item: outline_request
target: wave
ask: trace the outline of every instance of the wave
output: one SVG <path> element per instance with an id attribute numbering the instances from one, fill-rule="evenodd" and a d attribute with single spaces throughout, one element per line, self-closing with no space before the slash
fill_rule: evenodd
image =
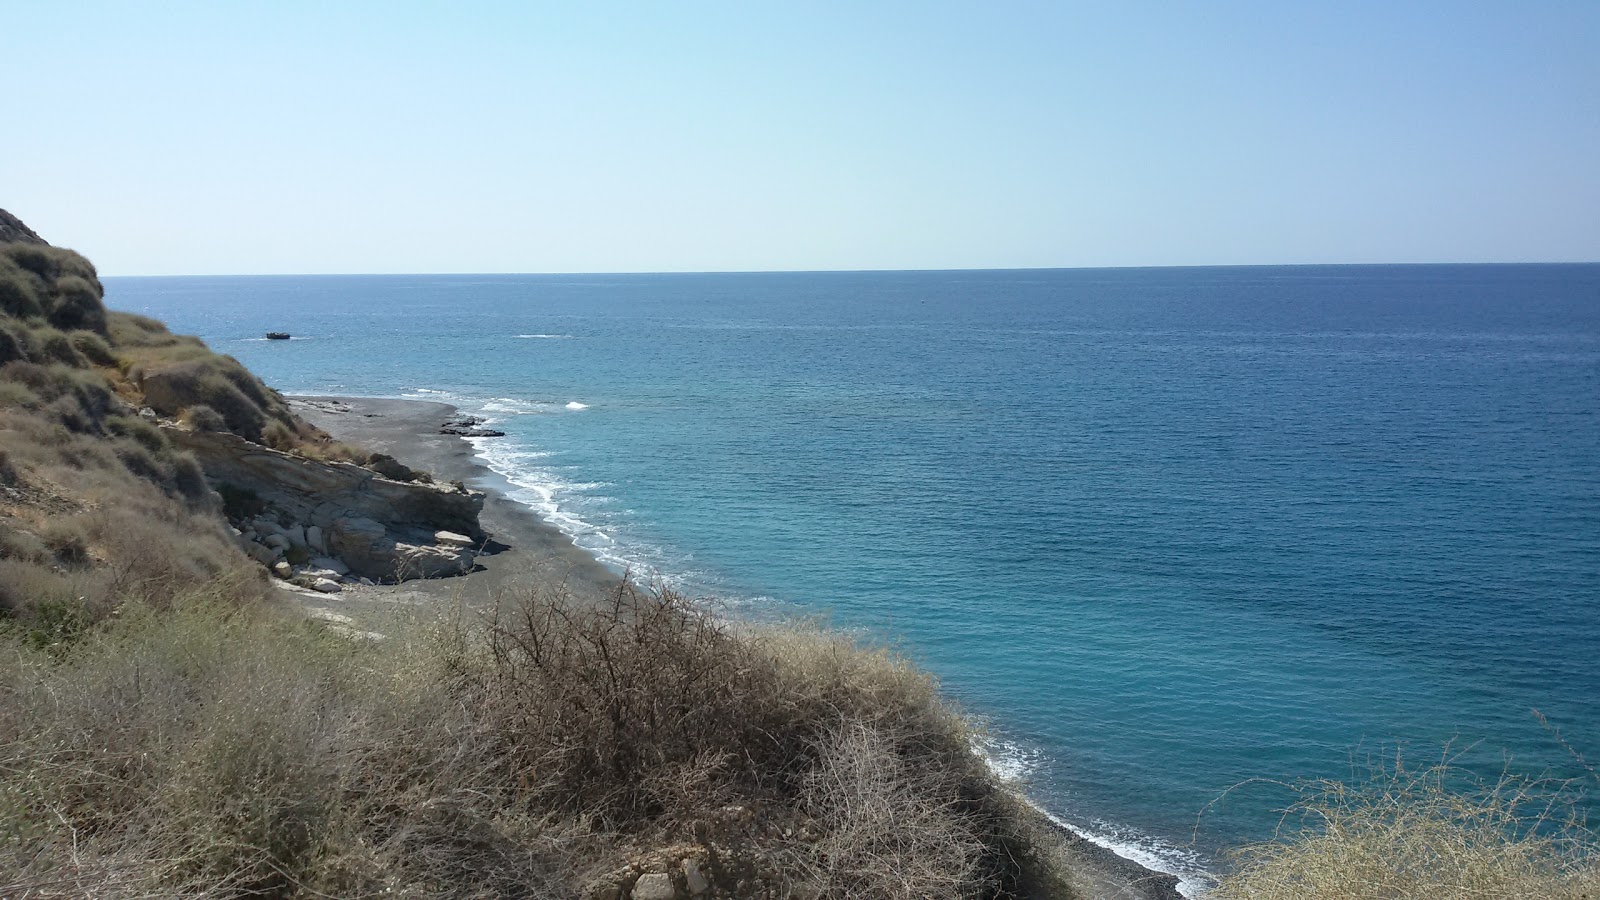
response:
<path id="1" fill-rule="evenodd" d="M 1200 898 L 1215 884 L 1215 879 L 1207 872 L 1199 855 L 1191 850 L 1171 844 L 1131 828 L 1096 819 L 1090 828 L 1079 826 L 1052 813 L 1024 791 L 1022 795 L 1026 802 L 1055 825 L 1091 843 L 1150 870 L 1177 877 L 1179 894 L 1187 898 Z M 1045 759 L 1042 751 L 1004 738 L 982 735 L 974 739 L 973 748 L 984 760 L 992 772 L 1003 781 L 1017 786 L 1040 768 Z"/>
<path id="2" fill-rule="evenodd" d="M 565 404 L 565 409 L 576 411 L 581 410 L 588 409 L 590 405 L 576 401 L 572 401 Z"/>
<path id="3" fill-rule="evenodd" d="M 538 333 L 534 334 L 519 334 L 515 337 L 522 339 L 571 339 L 573 336 L 569 334 L 553 334 Z"/>

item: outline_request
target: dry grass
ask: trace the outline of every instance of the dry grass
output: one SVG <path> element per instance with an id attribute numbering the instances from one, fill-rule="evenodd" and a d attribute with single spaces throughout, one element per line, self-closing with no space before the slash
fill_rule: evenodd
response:
<path id="1" fill-rule="evenodd" d="M 1570 818 L 1571 799 L 1563 787 L 1507 779 L 1484 787 L 1445 765 L 1413 773 L 1398 766 L 1354 787 L 1336 782 L 1318 782 L 1302 787 L 1303 799 L 1289 812 L 1303 826 L 1280 841 L 1248 847 L 1237 854 L 1238 869 L 1210 896 L 1220 900 L 1428 900 L 1435 898 L 1472 898 L 1476 900 L 1575 900 L 1600 897 L 1600 867 L 1593 836 Z"/>
<path id="2" fill-rule="evenodd" d="M 611 606 L 583 612 L 553 598 L 531 596 L 503 621 L 398 624 L 382 645 L 343 639 L 298 620 L 234 603 L 235 585 L 216 580 L 169 597 L 161 609 L 139 603 L 53 647 L 10 632 L 0 639 L 0 829 L 0 896 L 246 896 L 571 897 L 633 860 L 672 859 L 679 851 L 700 857 L 722 896 L 784 896 L 791 886 L 810 883 L 832 897 L 1014 897 L 1028 877 L 993 784 L 966 750 L 960 719 L 939 704 L 925 678 L 891 656 L 820 634 L 729 633 L 673 595 L 626 589 Z M 537 651 L 520 625 L 539 624 Z"/>

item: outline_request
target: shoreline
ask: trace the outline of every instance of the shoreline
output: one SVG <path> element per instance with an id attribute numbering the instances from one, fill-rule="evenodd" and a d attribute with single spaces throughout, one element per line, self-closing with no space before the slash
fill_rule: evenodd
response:
<path id="1" fill-rule="evenodd" d="M 521 584 L 559 585 L 575 597 L 600 597 L 620 583 L 622 577 L 531 508 L 509 497 L 510 483 L 485 463 L 467 437 L 439 434 L 439 425 L 461 411 L 450 403 L 426 400 L 315 395 L 284 395 L 296 413 L 337 439 L 390 455 L 406 465 L 431 472 L 438 481 L 460 481 L 486 494 L 481 523 L 491 538 L 491 553 L 479 557 L 479 567 L 467 575 L 355 589 L 341 595 L 306 597 L 319 613 L 346 618 L 400 606 L 451 601 L 483 608 L 493 607 L 501 594 Z M 1181 900 L 1178 877 L 1148 868 L 1096 840 L 1087 832 L 1057 819 L 1029 801 L 1028 807 L 1036 817 L 1040 832 L 1056 839 L 1051 850 L 1062 855 L 1092 900 Z"/>

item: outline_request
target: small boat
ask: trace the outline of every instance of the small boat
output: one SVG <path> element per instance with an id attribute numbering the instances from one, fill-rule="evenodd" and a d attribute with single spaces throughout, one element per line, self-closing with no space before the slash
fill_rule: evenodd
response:
<path id="1" fill-rule="evenodd" d="M 287 340 L 292 336 L 286 332 L 274 332 L 266 332 L 266 339 L 271 340 Z"/>

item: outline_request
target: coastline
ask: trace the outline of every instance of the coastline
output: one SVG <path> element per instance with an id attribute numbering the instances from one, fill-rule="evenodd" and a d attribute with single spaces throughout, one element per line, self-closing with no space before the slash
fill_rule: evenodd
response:
<path id="1" fill-rule="evenodd" d="M 480 557 L 478 569 L 464 576 L 355 588 L 340 595 L 307 597 L 308 604 L 325 615 L 358 621 L 379 610 L 449 601 L 481 609 L 493 608 L 502 594 L 525 584 L 558 585 L 575 597 L 600 597 L 619 583 L 621 577 L 530 508 L 508 497 L 505 480 L 481 461 L 475 447 L 463 436 L 439 434 L 439 425 L 459 412 L 457 406 L 437 401 L 336 396 L 286 396 L 296 413 L 339 440 L 391 455 L 408 466 L 431 472 L 438 481 L 460 481 L 486 493 L 482 522 L 490 537 L 489 553 Z M 1177 877 L 1142 866 L 1029 803 L 1041 832 L 1054 838 L 1050 850 L 1064 858 L 1090 900 L 1181 900 Z"/>

